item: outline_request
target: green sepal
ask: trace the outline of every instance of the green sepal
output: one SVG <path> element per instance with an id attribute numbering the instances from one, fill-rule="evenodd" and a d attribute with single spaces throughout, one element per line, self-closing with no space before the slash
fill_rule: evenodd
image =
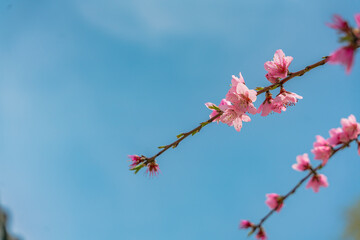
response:
<path id="1" fill-rule="evenodd" d="M 339 41 L 340 43 L 348 41 L 349 42 L 351 42 L 352 38 L 351 36 L 347 35 L 348 36 L 344 36 L 340 38 L 339 37 Z"/>
<path id="2" fill-rule="evenodd" d="M 142 163 L 130 169 L 132 171 L 134 171 L 134 174 L 137 174 L 141 169 L 142 168 L 146 165 Z"/>
<path id="3" fill-rule="evenodd" d="M 272 90 L 273 90 L 279 87 L 280 85 L 281 84 L 276 84 L 269 89 Z"/>
<path id="4" fill-rule="evenodd" d="M 210 123 L 208 122 L 202 122 L 200 123 L 201 127 L 207 126 L 206 125 Z"/>
<path id="5" fill-rule="evenodd" d="M 265 88 L 263 87 L 256 87 L 255 89 L 256 91 L 260 91 Z"/>
<path id="6" fill-rule="evenodd" d="M 256 228 L 252 228 L 250 232 L 249 232 L 247 236 L 249 237 L 250 236 L 254 233 Z"/>
<path id="7" fill-rule="evenodd" d="M 221 109 L 218 107 L 214 105 L 210 106 L 207 108 L 215 110 L 219 112 L 221 112 Z"/>

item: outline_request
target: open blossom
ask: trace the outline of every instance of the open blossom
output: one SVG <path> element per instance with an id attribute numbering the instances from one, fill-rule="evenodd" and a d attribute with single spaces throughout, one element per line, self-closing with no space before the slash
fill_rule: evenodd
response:
<path id="1" fill-rule="evenodd" d="M 330 138 L 327 140 L 331 146 L 335 147 L 337 145 L 341 143 L 341 139 L 343 139 L 344 132 L 343 132 L 342 128 L 334 128 L 329 131 Z"/>
<path id="2" fill-rule="evenodd" d="M 286 91 L 286 90 L 282 87 L 279 94 L 275 97 L 273 105 L 275 106 L 275 104 L 278 104 L 282 105 L 286 110 L 286 107 L 296 105 L 294 104 L 298 102 L 298 99 L 302 99 L 303 97 L 294 93 Z M 283 109 L 282 107 L 281 109 Z"/>
<path id="3" fill-rule="evenodd" d="M 276 209 L 277 212 L 281 212 L 280 211 L 283 206 L 282 197 L 279 195 L 275 193 L 269 193 L 271 194 L 266 194 L 267 199 L 266 199 L 265 203 L 269 206 L 270 209 Z"/>
<path id="4" fill-rule="evenodd" d="M 327 23 L 327 27 L 328 26 L 332 28 L 340 31 L 341 32 L 345 32 L 345 33 L 349 31 L 350 29 L 349 25 L 348 25 L 347 21 L 345 21 L 340 15 L 336 15 L 336 13 L 333 17 L 333 23 Z"/>
<path id="5" fill-rule="evenodd" d="M 320 187 L 328 187 L 329 185 L 327 181 L 327 177 L 325 175 L 321 174 L 317 174 L 313 176 L 312 177 L 309 181 L 306 187 L 307 188 L 313 188 L 313 191 L 317 193 L 318 192 Z"/>
<path id="6" fill-rule="evenodd" d="M 263 228 L 261 227 L 256 235 L 256 239 L 264 240 L 268 239 L 267 238 L 266 234 Z"/>
<path id="7" fill-rule="evenodd" d="M 271 93 L 267 93 L 266 95 L 266 99 L 264 101 L 259 107 L 257 111 L 257 113 L 260 113 L 261 111 L 261 116 L 265 116 L 269 115 L 272 111 L 279 113 L 281 113 L 281 111 L 286 111 L 286 106 L 285 108 L 282 101 L 274 101 L 274 100 Z"/>
<path id="8" fill-rule="evenodd" d="M 298 155 L 296 158 L 297 164 L 293 164 L 292 167 L 295 170 L 300 171 L 304 171 L 310 168 L 310 161 L 307 153 L 306 153 L 302 155 Z"/>
<path id="9" fill-rule="evenodd" d="M 354 60 L 354 56 L 355 48 L 352 46 L 346 46 L 338 49 L 334 52 L 332 53 L 328 59 L 328 63 L 333 64 L 341 64 L 345 66 L 346 68 L 346 73 L 349 74 L 352 68 Z"/>
<path id="10" fill-rule="evenodd" d="M 344 131 L 342 142 L 346 142 L 350 140 L 356 139 L 359 136 L 360 132 L 360 124 L 356 122 L 356 120 L 355 116 L 351 114 L 348 118 L 349 119 L 343 118 L 342 117 L 341 122 L 343 133 Z"/>
<path id="11" fill-rule="evenodd" d="M 325 166 L 325 165 L 328 161 L 331 155 L 333 150 L 328 141 L 326 140 L 321 136 L 317 135 L 316 138 L 316 142 L 314 142 L 313 146 L 315 147 L 311 150 L 314 155 L 315 155 L 314 159 L 321 160 L 323 161 L 322 165 Z"/>
<path id="12" fill-rule="evenodd" d="M 360 28 L 360 13 L 356 13 L 358 14 L 355 14 L 355 21 L 357 24 L 358 28 Z"/>
<path id="13" fill-rule="evenodd" d="M 215 117 L 219 112 L 214 109 L 215 108 L 213 107 L 218 108 L 222 111 L 225 111 L 228 107 L 232 105 L 230 102 L 225 99 L 221 99 L 223 100 L 221 101 L 219 106 L 216 106 L 215 104 L 208 102 L 209 103 L 205 103 L 206 107 L 210 109 L 211 110 L 213 110 L 211 114 L 208 116 L 211 118 Z M 220 118 L 218 118 L 213 121 L 215 121 L 219 122 L 220 120 Z"/>
<path id="14" fill-rule="evenodd" d="M 159 170 L 159 165 L 154 161 L 152 162 L 151 162 L 147 164 L 147 168 L 146 173 L 148 173 L 150 177 L 155 176 L 157 176 L 159 174 L 160 168 Z"/>
<path id="15" fill-rule="evenodd" d="M 240 223 L 239 228 L 244 229 L 250 228 L 250 227 L 254 226 L 254 224 L 247 220 L 242 220 Z"/>
<path id="16" fill-rule="evenodd" d="M 288 74 L 288 68 L 290 64 L 293 59 L 291 56 L 285 56 L 284 52 L 280 49 L 275 52 L 274 56 L 273 61 L 267 61 L 264 65 L 265 70 L 269 73 L 265 75 L 270 82 L 274 83 L 278 82 L 278 78 L 285 78 Z"/>
<path id="17" fill-rule="evenodd" d="M 220 121 L 230 126 L 234 126 L 235 130 L 240 131 L 242 127 L 242 123 L 243 121 L 247 122 L 251 121 L 250 117 L 248 116 L 238 108 L 236 106 L 232 105 L 227 108 L 220 117 Z"/>
<path id="18" fill-rule="evenodd" d="M 138 165 L 143 161 L 140 156 L 136 155 L 129 155 L 127 156 L 131 159 L 129 160 L 133 163 L 130 165 L 130 168 L 132 168 Z"/>
<path id="19" fill-rule="evenodd" d="M 235 78 L 237 77 L 233 76 L 231 89 L 229 90 L 226 96 L 226 100 L 230 101 L 233 105 L 237 106 L 243 113 L 248 112 L 252 114 L 256 114 L 256 109 L 253 104 L 253 102 L 255 102 L 257 98 L 257 92 L 254 90 L 249 90 L 247 86 L 246 86 L 242 76 L 240 72 L 240 78 Z"/>

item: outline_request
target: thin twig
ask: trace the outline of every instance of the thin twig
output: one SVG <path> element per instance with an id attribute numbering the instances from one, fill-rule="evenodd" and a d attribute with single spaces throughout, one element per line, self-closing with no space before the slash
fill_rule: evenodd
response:
<path id="1" fill-rule="evenodd" d="M 313 175 L 318 173 L 315 171 L 319 170 L 324 167 L 322 164 L 319 164 L 315 169 L 311 169 L 308 174 L 297 183 L 286 195 L 282 196 L 282 203 L 290 196 L 294 194 L 299 187 L 309 178 Z M 265 221 L 276 211 L 279 206 L 280 208 L 280 204 L 277 204 L 279 205 L 275 208 L 271 210 L 260 220 L 259 224 L 255 225 L 254 230 L 254 231 L 258 228 L 260 228 Z M 351 142 L 357 140 L 355 139 L 343 144 L 339 147 L 333 150 L 329 157 L 329 159 L 336 153 L 346 147 L 348 147 Z"/>
<path id="2" fill-rule="evenodd" d="M 223 112 L 219 112 L 217 115 L 202 123 L 197 127 L 193 129 L 188 132 L 181 134 L 181 137 L 177 140 L 167 145 L 159 147 L 159 148 L 163 149 L 160 151 L 155 155 L 149 158 L 144 157 L 146 159 L 144 163 L 145 164 L 155 161 L 156 158 L 172 147 L 174 148 L 178 146 L 179 143 L 189 136 L 200 131 L 207 124 L 212 122 L 222 115 Z M 259 95 L 267 91 L 276 89 L 277 88 L 283 85 L 291 79 L 297 76 L 301 76 L 303 75 L 307 72 L 317 67 L 325 64 L 328 58 L 328 56 L 326 56 L 320 61 L 308 66 L 301 70 L 293 73 L 289 73 L 288 77 L 287 77 L 276 83 L 263 88 L 262 89 L 257 91 L 257 95 Z"/>

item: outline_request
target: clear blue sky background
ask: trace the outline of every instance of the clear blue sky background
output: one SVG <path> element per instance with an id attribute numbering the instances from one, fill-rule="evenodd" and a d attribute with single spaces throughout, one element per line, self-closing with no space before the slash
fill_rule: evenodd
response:
<path id="1" fill-rule="evenodd" d="M 205 101 L 219 102 L 228 90 L 232 75 L 241 71 L 249 88 L 267 85 L 263 65 L 280 47 L 286 54 L 295 57 L 290 70 L 296 71 L 319 60 L 339 46 L 336 33 L 324 25 L 337 12 L 354 24 L 353 15 L 360 10 L 360 3 L 356 0 L 341 1 L 265 0 L 240 1 L 184 0 L 167 1 L 163 0 L 74 0 L 48 1 L 2 0 L 0 4 L 0 202 L 11 211 L 11 230 L 28 240 L 96 240 L 100 239 L 153 240 L 245 239 L 248 232 L 238 230 L 239 219 L 249 219 L 256 222 L 269 211 L 264 202 L 266 193 L 285 193 L 304 175 L 291 169 L 297 155 L 310 152 L 317 133 L 327 137 L 328 129 L 340 126 L 340 119 L 353 113 L 360 121 L 360 59 L 358 55 L 351 75 L 347 76 L 342 66 L 326 65 L 288 83 L 285 88 L 305 97 L 285 113 L 262 117 L 257 115 L 238 132 L 224 124 L 213 124 L 158 159 L 162 173 L 158 178 L 150 179 L 142 174 L 134 175 L 128 169 L 127 154 L 142 154 L 150 156 L 157 152 L 157 147 L 173 141 L 180 132 L 189 130 L 208 118 L 209 112 L 204 105 Z M 288 201 L 280 214 L 275 214 L 264 226 L 271 240 L 340 239 L 345 224 L 344 211 L 360 197 L 360 159 L 353 145 L 336 156 L 323 171 L 328 177 L 330 187 L 317 194 L 303 187 Z M 261 95 L 256 106 L 264 100 Z"/>

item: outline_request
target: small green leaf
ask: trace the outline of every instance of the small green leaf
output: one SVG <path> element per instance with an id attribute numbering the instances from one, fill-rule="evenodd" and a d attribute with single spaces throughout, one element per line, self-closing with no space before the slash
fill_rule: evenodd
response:
<path id="1" fill-rule="evenodd" d="M 255 89 L 256 91 L 260 91 L 265 88 L 263 87 L 256 87 Z"/>
<path id="2" fill-rule="evenodd" d="M 192 137 L 193 136 L 200 131 L 199 129 L 195 131 L 192 133 Z"/>
<path id="3" fill-rule="evenodd" d="M 208 122 L 204 122 L 200 123 L 201 127 L 203 127 L 207 125 L 208 124 L 210 123 Z"/>
<path id="4" fill-rule="evenodd" d="M 157 148 L 161 149 L 166 148 L 166 146 L 160 146 Z"/>
<path id="5" fill-rule="evenodd" d="M 178 139 L 184 136 L 184 134 L 182 133 L 178 135 L 177 136 Z"/>
<path id="6" fill-rule="evenodd" d="M 281 84 L 276 84 L 269 89 L 272 90 L 273 90 L 279 87 L 280 85 Z"/>
<path id="7" fill-rule="evenodd" d="M 207 108 L 215 110 L 219 112 L 222 110 L 215 105 L 211 105 L 213 106 L 210 106 Z"/>
<path id="8" fill-rule="evenodd" d="M 348 41 L 350 42 L 352 40 L 351 36 L 347 35 L 348 36 L 341 37 L 339 40 L 340 43 Z"/>
<path id="9" fill-rule="evenodd" d="M 139 165 L 134 167 L 129 170 L 134 171 L 134 174 L 137 174 L 141 169 L 142 168 L 146 165 L 142 163 L 140 164 Z"/>

